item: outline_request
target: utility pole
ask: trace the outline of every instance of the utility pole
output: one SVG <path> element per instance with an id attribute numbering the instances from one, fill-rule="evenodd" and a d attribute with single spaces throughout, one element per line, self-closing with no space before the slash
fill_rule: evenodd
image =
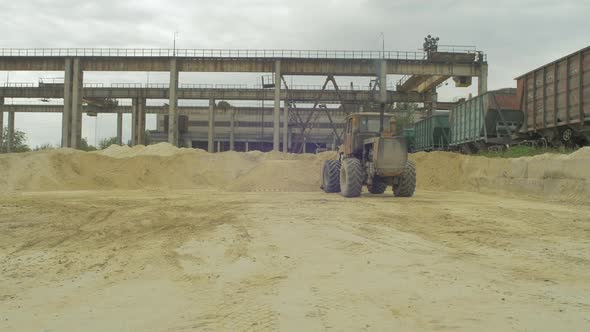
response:
<path id="1" fill-rule="evenodd" d="M 176 39 L 178 35 L 178 31 L 176 31 L 174 32 L 173 41 L 173 56 L 176 56 Z"/>
<path id="2" fill-rule="evenodd" d="M 379 33 L 381 34 L 382 40 L 382 58 L 385 59 L 385 45 L 384 47 L 385 41 L 384 32 Z"/>

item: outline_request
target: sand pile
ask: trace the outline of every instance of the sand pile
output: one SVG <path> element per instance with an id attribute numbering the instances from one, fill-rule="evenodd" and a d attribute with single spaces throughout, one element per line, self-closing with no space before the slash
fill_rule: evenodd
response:
<path id="1" fill-rule="evenodd" d="M 508 159 L 467 156 L 454 153 L 443 152 L 419 153 L 414 154 L 410 157 L 417 162 L 418 188 L 433 190 L 459 190 L 483 192 L 501 192 L 521 195 L 540 196 L 552 200 L 557 200 L 577 202 L 590 202 L 590 147 L 585 147 L 569 155 L 553 154 L 545 154 L 537 156 Z"/>
<path id="2" fill-rule="evenodd" d="M 316 155 L 285 154 L 276 152 L 264 153 L 255 151 L 246 153 L 230 152 L 210 154 L 202 150 L 176 148 L 164 142 L 156 145 L 131 147 L 114 145 L 102 151 L 89 153 L 68 149 L 61 149 L 0 156 L 0 192 L 15 191 L 88 190 L 159 188 L 187 189 L 208 187 L 234 191 L 318 191 L 323 160 L 335 158 L 335 153 L 329 152 Z M 476 157 L 444 152 L 417 153 L 410 156 L 417 163 L 418 189 L 449 191 L 453 190 L 486 192 L 507 192 L 515 194 L 541 196 L 551 199 L 590 202 L 590 148 L 583 148 L 570 155 L 545 154 L 540 156 L 511 159 Z"/>
<path id="3" fill-rule="evenodd" d="M 202 150 L 177 148 L 167 143 L 161 143 L 156 145 L 131 147 L 114 145 L 102 151 L 88 153 L 69 149 L 61 149 L 0 156 L 0 192 L 13 191 L 84 190 L 159 188 L 189 189 L 206 187 L 226 189 L 232 191 L 316 191 L 319 187 L 320 170 L 323 160 L 331 158 L 333 154 L 327 153 L 316 155 L 296 155 L 292 154 L 251 152 L 245 153 L 230 152 L 210 154 Z"/>

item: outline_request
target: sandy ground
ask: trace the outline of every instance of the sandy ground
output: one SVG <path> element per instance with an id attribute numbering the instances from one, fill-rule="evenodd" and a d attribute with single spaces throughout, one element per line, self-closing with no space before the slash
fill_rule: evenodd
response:
<path id="1" fill-rule="evenodd" d="M 0 331 L 186 331 L 190 330 L 255 331 L 273 330 L 296 331 L 401 331 L 586 331 L 590 330 L 590 206 L 527 200 L 467 192 L 419 190 L 413 199 L 393 198 L 391 194 L 353 199 L 317 192 L 229 192 L 216 189 L 162 190 L 139 190 L 24 192 L 0 194 Z"/>

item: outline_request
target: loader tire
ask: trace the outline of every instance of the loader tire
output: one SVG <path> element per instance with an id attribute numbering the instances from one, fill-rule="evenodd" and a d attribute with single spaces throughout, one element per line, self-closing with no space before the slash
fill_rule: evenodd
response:
<path id="1" fill-rule="evenodd" d="M 367 185 L 368 191 L 373 194 L 383 194 L 387 188 L 387 184 L 384 179 L 378 176 L 375 176 L 372 181 L 372 185 Z"/>
<path id="2" fill-rule="evenodd" d="M 365 175 L 364 174 L 364 170 L 359 160 L 355 158 L 348 158 L 343 160 L 341 165 L 340 172 L 340 183 L 341 195 L 345 197 L 356 197 L 360 196 Z"/>
<path id="3" fill-rule="evenodd" d="M 416 170 L 415 165 L 413 161 L 408 160 L 405 168 L 404 173 L 398 176 L 394 177 L 393 182 L 393 188 L 394 196 L 399 197 L 409 197 L 413 196 L 415 190 L 416 184 Z"/>
<path id="4" fill-rule="evenodd" d="M 338 160 L 326 160 L 324 164 L 322 172 L 322 182 L 321 189 L 327 193 L 331 193 L 340 192 L 340 172 L 341 162 Z"/>

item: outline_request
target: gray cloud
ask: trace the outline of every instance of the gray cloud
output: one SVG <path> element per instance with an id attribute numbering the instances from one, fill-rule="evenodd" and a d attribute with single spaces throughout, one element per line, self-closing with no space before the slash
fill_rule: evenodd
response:
<path id="1" fill-rule="evenodd" d="M 590 44 L 587 15 L 590 11 L 590 2 L 583 0 L 548 1 L 544 0 L 504 0 L 488 1 L 466 0 L 328 0 L 324 1 L 310 0 L 289 1 L 283 0 L 193 0 L 167 1 L 145 0 L 119 1 L 28 0 L 24 1 L 4 1 L 0 13 L 1 47 L 171 47 L 174 31 L 179 31 L 178 48 L 265 48 L 288 49 L 379 49 L 381 44 L 380 32 L 384 32 L 386 48 L 392 50 L 415 50 L 420 47 L 423 37 L 428 34 L 440 35 L 441 43 L 475 45 L 488 54 L 490 69 L 489 89 L 515 85 L 513 78 L 538 66 Z M 22 114 L 17 121 L 17 126 L 26 129 L 33 145 L 44 143 L 55 132 L 59 132 L 59 117 L 47 115 L 43 116 Z M 196 82 L 252 83 L 259 80 L 259 75 L 231 75 L 199 73 L 181 76 L 181 80 Z M 145 81 L 147 74 L 90 73 L 84 77 L 87 81 L 122 82 Z M 440 97 L 448 99 L 476 90 L 446 87 L 440 90 Z M 9 73 L 13 79 L 35 81 L 42 75 L 55 77 L 56 73 Z M 84 135 L 94 136 L 92 119 L 86 119 Z M 296 78 L 297 82 L 321 84 L 322 78 Z M 166 82 L 166 75 L 153 74 L 149 80 Z M 114 130 L 98 128 L 101 136 L 114 135 Z M 108 128 L 110 120 L 98 120 L 101 127 Z M 0 81 L 4 81 L 5 73 L 0 73 Z"/>

